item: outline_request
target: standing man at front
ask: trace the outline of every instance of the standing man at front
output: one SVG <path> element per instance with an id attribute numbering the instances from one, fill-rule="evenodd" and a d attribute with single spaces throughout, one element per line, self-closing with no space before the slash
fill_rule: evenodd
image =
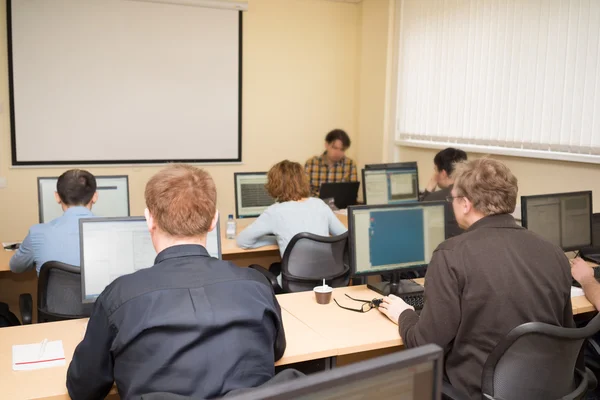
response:
<path id="1" fill-rule="evenodd" d="M 267 280 L 257 271 L 210 257 L 206 249 L 207 233 L 215 228 L 218 221 L 215 184 L 207 172 L 187 165 L 173 165 L 156 174 L 146 185 L 145 194 L 146 205 L 145 216 L 152 241 L 157 254 L 154 266 L 116 279 L 98 297 L 83 340 L 75 350 L 67 375 L 68 392 L 72 399 L 105 398 L 115 381 L 121 399 L 137 399 L 143 394 L 165 392 L 198 398 L 220 397 L 235 389 L 254 387 L 264 383 L 274 376 L 274 362 L 283 356 L 285 340 L 280 307 Z"/>
<path id="2" fill-rule="evenodd" d="M 536 234 L 517 225 L 511 214 L 515 208 L 518 190 L 516 178 L 506 166 L 499 161 L 483 158 L 456 166 L 454 187 L 447 199 L 452 205 L 458 223 L 466 232 L 441 244 L 434 252 L 425 277 L 426 302 L 420 316 L 400 298 L 393 296 L 386 297 L 379 309 L 400 327 L 400 334 L 407 348 L 434 343 L 445 349 L 445 374 L 451 385 L 474 398 L 481 398 L 482 368 L 490 352 L 512 329 L 524 323 L 535 321 L 563 327 L 574 327 L 570 295 L 571 278 L 569 261 L 562 250 Z"/>
<path id="3" fill-rule="evenodd" d="M 351 141 L 347 133 L 340 129 L 335 129 L 327 134 L 325 140 L 325 152 L 319 156 L 315 156 L 308 160 L 305 165 L 305 169 L 309 177 L 311 190 L 311 195 L 318 197 L 320 189 L 321 183 L 350 182 L 355 182 L 358 180 L 356 166 L 353 160 L 345 156 L 345 152 L 351 146 Z"/>

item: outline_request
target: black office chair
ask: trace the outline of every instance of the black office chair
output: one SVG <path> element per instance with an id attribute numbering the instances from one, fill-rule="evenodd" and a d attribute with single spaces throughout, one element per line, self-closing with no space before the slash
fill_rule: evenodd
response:
<path id="1" fill-rule="evenodd" d="M 304 374 L 292 368 L 288 368 L 278 373 L 268 381 L 257 387 L 253 388 L 245 388 L 235 389 L 226 394 L 221 398 L 225 399 L 232 396 L 251 395 L 252 391 L 291 381 L 303 377 Z M 163 392 L 157 392 L 141 395 L 140 400 L 205 400 L 199 398 Z"/>
<path id="2" fill-rule="evenodd" d="M 332 237 L 326 237 L 303 232 L 296 234 L 289 243 L 283 255 L 281 264 L 282 286 L 277 282 L 276 275 L 264 268 L 256 264 L 248 266 L 264 274 L 272 285 L 276 294 L 293 292 L 308 291 L 321 284 L 323 279 L 326 279 L 327 284 L 333 287 L 341 287 L 349 285 L 350 271 L 348 259 L 348 233 Z"/>
<path id="3" fill-rule="evenodd" d="M 600 315 L 596 315 L 584 328 L 565 328 L 538 322 L 525 323 L 513 329 L 491 352 L 484 365 L 482 376 L 482 399 L 498 399 L 509 400 L 514 399 L 545 400 L 568 399 L 584 399 L 586 393 L 596 387 L 597 381 L 592 372 L 583 365 L 583 360 L 580 356 L 584 341 L 600 330 Z M 455 398 L 449 396 L 444 398 Z"/>
<path id="4" fill-rule="evenodd" d="M 38 279 L 37 298 L 38 318 L 38 322 L 49 322 L 89 317 L 91 314 L 92 304 L 82 304 L 81 291 L 81 281 L 80 268 L 67 264 L 55 261 L 48 261 L 42 265 Z M 23 324 L 30 324 L 32 321 L 32 299 L 30 294 L 21 294 L 20 299 L 21 315 Z"/>

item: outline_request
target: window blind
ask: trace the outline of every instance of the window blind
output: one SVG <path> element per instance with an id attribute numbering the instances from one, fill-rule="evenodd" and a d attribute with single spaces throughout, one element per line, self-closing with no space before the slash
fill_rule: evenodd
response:
<path id="1" fill-rule="evenodd" d="M 398 79 L 396 141 L 402 145 L 433 147 L 452 145 L 487 152 L 600 163 L 600 0 L 400 0 Z"/>

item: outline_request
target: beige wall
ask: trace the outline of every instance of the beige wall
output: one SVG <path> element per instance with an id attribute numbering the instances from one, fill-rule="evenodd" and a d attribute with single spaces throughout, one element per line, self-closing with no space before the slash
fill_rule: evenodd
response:
<path id="1" fill-rule="evenodd" d="M 594 198 L 594 212 L 600 212 L 600 165 L 526 158 L 512 157 L 494 155 L 491 157 L 505 162 L 519 180 L 519 196 L 573 191 L 592 190 Z M 417 161 L 419 166 L 419 179 L 421 188 L 425 187 L 433 171 L 433 158 L 438 150 L 409 147 L 399 147 L 398 161 Z M 474 158 L 482 157 L 482 154 L 469 153 L 469 157 Z"/>
<path id="2" fill-rule="evenodd" d="M 243 165 L 206 166 L 215 179 L 219 198 L 218 205 L 222 214 L 234 213 L 233 171 L 264 171 L 277 161 L 286 158 L 303 162 L 310 156 L 322 151 L 324 135 L 330 130 L 337 127 L 345 129 L 352 135 L 357 131 L 357 89 L 360 7 L 353 4 L 312 0 L 249 0 L 249 12 L 244 14 L 243 103 Z M 10 168 L 10 129 L 8 91 L 8 81 L 4 78 L 0 83 L 0 176 L 7 178 L 8 187 L 0 190 L 0 240 L 20 239 L 26 234 L 29 226 L 37 222 L 37 200 L 36 177 L 41 176 L 56 176 L 66 168 Z M 144 209 L 143 188 L 149 177 L 161 167 L 88 167 L 93 174 L 129 174 L 132 215 L 141 215 Z M 8 77 L 6 38 L 5 1 L 0 1 L 0 75 Z M 165 132 L 165 146 L 186 144 L 168 142 L 168 132 Z M 354 157 L 358 146 L 353 146 L 348 154 Z M 93 146 L 93 137 L 88 142 Z"/>
<path id="3" fill-rule="evenodd" d="M 361 4 L 360 36 L 359 89 L 358 110 L 359 120 L 358 125 L 357 156 L 360 167 L 370 163 L 377 163 L 382 161 L 387 148 L 385 132 L 386 128 L 385 112 L 386 106 L 386 95 L 388 49 L 390 2 L 387 0 L 364 0 Z"/>

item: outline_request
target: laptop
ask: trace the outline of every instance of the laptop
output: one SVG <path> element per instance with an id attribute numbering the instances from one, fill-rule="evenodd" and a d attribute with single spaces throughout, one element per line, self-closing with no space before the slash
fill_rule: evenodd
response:
<path id="1" fill-rule="evenodd" d="M 357 205 L 357 198 L 360 182 L 337 182 L 335 183 L 322 183 L 320 189 L 319 198 L 324 199 L 333 198 L 335 205 L 338 209 L 346 209 L 348 206 Z"/>
<path id="2" fill-rule="evenodd" d="M 600 265 L 600 213 L 596 213 L 592 215 L 592 240 L 593 246 L 585 248 L 580 250 L 580 254 L 583 259 Z"/>

